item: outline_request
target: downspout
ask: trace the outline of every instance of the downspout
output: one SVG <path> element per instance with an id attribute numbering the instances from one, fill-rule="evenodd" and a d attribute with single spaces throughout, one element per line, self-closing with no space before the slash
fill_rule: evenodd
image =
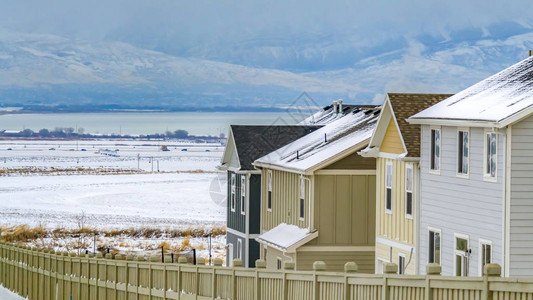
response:
<path id="1" fill-rule="evenodd" d="M 300 178 L 308 182 L 308 198 L 309 196 L 308 211 L 308 232 L 311 232 L 312 227 L 311 218 L 312 214 L 311 203 L 311 180 L 308 178 L 302 175 L 300 175 Z"/>
<path id="2" fill-rule="evenodd" d="M 420 274 L 420 265 L 421 261 L 420 258 L 421 254 L 420 251 L 421 247 L 420 242 L 421 231 L 420 227 L 421 223 L 421 204 L 422 199 L 421 192 L 421 182 L 422 184 L 421 175 L 421 163 L 420 161 L 412 168 L 417 171 L 413 175 L 417 177 L 413 181 L 416 185 L 415 192 L 416 190 L 416 194 L 414 198 L 415 210 L 415 260 L 415 275 Z"/>
<path id="3" fill-rule="evenodd" d="M 504 195 L 503 220 L 503 230 L 502 234 L 503 238 L 502 253 L 503 253 L 502 262 L 503 266 L 502 271 L 502 277 L 509 277 L 510 273 L 510 213 L 511 191 L 511 159 L 512 127 L 510 124 L 507 128 L 506 135 L 504 135 L 504 151 L 503 156 L 505 162 L 503 166 Z"/>

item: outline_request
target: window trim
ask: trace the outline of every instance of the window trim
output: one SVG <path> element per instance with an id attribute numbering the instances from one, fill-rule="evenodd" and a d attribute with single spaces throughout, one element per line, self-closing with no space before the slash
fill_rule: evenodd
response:
<path id="1" fill-rule="evenodd" d="M 231 173 L 230 184 L 230 208 L 232 212 L 235 212 L 236 210 L 236 175 L 235 173 Z"/>
<path id="2" fill-rule="evenodd" d="M 495 131 L 490 129 L 486 129 L 484 132 L 483 142 L 484 146 L 483 167 L 483 179 L 484 181 L 493 182 L 497 182 L 498 174 L 498 135 Z M 495 134 L 496 151 L 495 158 L 495 164 L 496 166 L 495 173 L 494 177 L 490 175 L 490 172 L 488 172 L 487 167 L 488 152 L 489 150 L 487 146 L 487 136 L 490 134 Z"/>
<path id="3" fill-rule="evenodd" d="M 277 259 L 277 270 L 281 270 L 283 267 L 283 262 L 282 258 L 278 256 Z"/>
<path id="4" fill-rule="evenodd" d="M 406 255 L 403 253 L 399 252 L 398 255 L 398 274 L 400 275 L 404 275 L 406 270 L 405 269 Z M 402 258 L 404 262 L 404 264 L 402 265 L 400 264 L 401 260 L 400 258 Z"/>
<path id="5" fill-rule="evenodd" d="M 392 161 L 386 161 L 385 166 L 385 184 L 384 182 L 385 190 L 385 204 L 384 206 L 386 215 L 387 214 L 392 214 L 393 208 L 393 197 L 394 189 L 393 191 L 394 173 L 394 167 Z M 387 186 L 387 174 L 388 166 L 390 166 L 391 173 L 390 176 L 391 179 L 390 186 L 391 187 Z M 387 206 L 387 190 L 390 189 L 391 191 L 390 206 L 390 210 Z"/>
<path id="6" fill-rule="evenodd" d="M 246 213 L 246 206 L 245 208 L 246 200 L 246 188 L 247 176 L 245 175 L 241 175 L 241 188 L 240 207 L 240 211 L 241 215 L 245 215 Z"/>
<path id="7" fill-rule="evenodd" d="M 273 196 L 272 194 L 273 178 L 272 170 L 267 170 L 267 199 L 266 203 L 267 207 L 267 212 L 272 212 Z"/>
<path id="8" fill-rule="evenodd" d="M 243 243 L 242 239 L 238 238 L 237 241 L 237 259 L 241 259 L 242 261 L 243 257 L 242 259 L 243 251 Z"/>
<path id="9" fill-rule="evenodd" d="M 470 151 L 471 139 L 470 128 L 464 127 L 460 127 L 458 128 L 457 129 L 457 147 L 456 168 L 456 177 L 468 179 L 469 177 L 471 167 L 470 164 Z M 466 132 L 468 135 L 467 154 L 468 152 L 466 163 L 467 161 L 467 173 L 465 173 L 459 172 L 459 143 L 463 141 L 459 141 L 459 136 L 460 132 Z M 463 157 L 463 162 L 465 161 L 464 158 L 464 154 Z"/>
<path id="10" fill-rule="evenodd" d="M 467 259 L 467 264 L 465 265 L 466 269 L 466 275 L 463 277 L 468 277 L 470 274 L 469 266 L 471 257 L 471 253 L 469 253 L 469 250 L 471 250 L 470 245 L 470 239 L 469 235 L 465 234 L 458 233 L 454 233 L 454 238 L 453 259 L 452 261 L 454 266 L 454 270 L 453 273 L 455 277 L 457 273 L 456 255 L 462 255 L 466 257 Z M 467 241 L 467 248 L 465 253 L 465 251 L 457 250 L 457 238 L 463 239 Z M 459 276 L 462 277 L 463 275 Z"/>
<path id="11" fill-rule="evenodd" d="M 442 167 L 441 165 L 442 157 L 442 131 L 441 126 L 430 126 L 429 137 L 430 141 L 429 146 L 430 144 L 430 148 L 429 155 L 430 153 L 429 162 L 429 173 L 437 175 L 440 175 L 440 171 Z M 432 134 L 431 134 L 433 130 L 438 131 L 439 133 L 439 141 L 438 145 L 439 149 L 438 162 L 439 169 L 433 169 L 433 165 L 432 163 L 433 157 L 432 153 L 433 147 L 432 148 L 433 144 Z"/>
<path id="12" fill-rule="evenodd" d="M 306 200 L 305 189 L 305 180 L 304 178 L 300 178 L 299 201 L 298 199 L 299 205 L 299 212 L 298 210 L 299 216 L 298 214 L 300 222 L 301 221 L 305 221 L 305 204 Z M 303 211 L 303 215 L 302 217 L 302 213 Z"/>
<path id="13" fill-rule="evenodd" d="M 490 250 L 490 256 L 491 258 L 489 263 L 492 263 L 493 253 L 493 242 L 490 240 L 480 238 L 478 243 L 479 249 L 479 257 L 478 261 L 479 265 L 479 275 L 482 276 L 483 276 L 483 266 L 484 268 L 482 257 L 483 249 L 483 245 L 490 245 L 491 249 Z"/>
<path id="14" fill-rule="evenodd" d="M 443 241 L 442 230 L 438 228 L 432 227 L 428 227 L 428 243 L 429 243 L 429 234 L 430 232 L 439 233 L 440 239 L 440 249 L 439 260 L 438 264 L 441 265 L 442 259 Z M 430 260 L 430 249 L 428 244 L 427 263 L 431 263 Z M 435 249 L 433 249 L 433 252 L 435 252 Z M 435 248 L 435 244 L 433 241 L 434 246 Z M 434 261 L 433 263 L 438 263 Z"/>
<path id="15" fill-rule="evenodd" d="M 409 219 L 413 219 L 414 206 L 415 198 L 414 200 L 415 181 L 415 177 L 413 164 L 407 163 L 405 169 L 405 179 L 406 177 L 405 184 L 405 218 Z M 411 187 L 410 191 L 407 188 L 407 179 L 408 169 L 410 169 L 412 173 Z M 407 203 L 408 199 L 407 194 L 410 192 L 411 194 L 411 214 L 407 214 Z"/>

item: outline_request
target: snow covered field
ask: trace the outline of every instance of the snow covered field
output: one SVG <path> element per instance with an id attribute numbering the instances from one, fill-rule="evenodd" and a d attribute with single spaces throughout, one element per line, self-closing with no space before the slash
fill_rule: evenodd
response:
<path id="1" fill-rule="evenodd" d="M 23 298 L 17 294 L 12 292 L 0 285 L 0 299 L 3 300 L 22 300 L 26 298 Z"/>

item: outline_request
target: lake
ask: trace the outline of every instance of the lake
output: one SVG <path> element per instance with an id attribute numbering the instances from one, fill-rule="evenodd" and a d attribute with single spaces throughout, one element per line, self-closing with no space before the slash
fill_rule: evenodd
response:
<path id="1" fill-rule="evenodd" d="M 43 128 L 52 129 L 59 127 L 83 128 L 85 133 L 100 134 L 130 134 L 134 135 L 143 134 L 163 133 L 167 131 L 174 131 L 179 129 L 186 130 L 193 135 L 210 135 L 217 136 L 221 133 L 227 134 L 229 125 L 233 124 L 240 125 L 268 125 L 272 124 L 285 125 L 291 125 L 302 119 L 301 117 L 287 112 L 114 112 L 110 113 L 61 113 L 39 114 L 10 114 L 0 115 L 0 130 L 20 130 L 29 129 L 37 131 Z"/>

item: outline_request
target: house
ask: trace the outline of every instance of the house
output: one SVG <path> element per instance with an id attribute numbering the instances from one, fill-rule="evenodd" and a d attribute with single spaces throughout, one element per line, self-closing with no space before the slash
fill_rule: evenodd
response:
<path id="1" fill-rule="evenodd" d="M 425 264 L 434 262 L 442 264 L 442 275 L 479 276 L 486 262 L 501 264 L 503 276 L 533 276 L 533 75 L 533 56 L 510 67 L 409 118 L 408 123 L 422 125 L 420 170 L 421 195 L 420 220 L 420 272 L 424 274 Z"/>
<path id="2" fill-rule="evenodd" d="M 418 190 L 420 146 L 420 125 L 406 123 L 408 117 L 441 101 L 452 95 L 446 94 L 409 94 L 387 93 L 377 125 L 367 148 L 358 153 L 364 157 L 371 157 L 376 158 L 376 267 L 376 273 L 383 273 L 383 263 L 390 262 L 397 264 L 399 274 L 417 274 L 417 245 L 416 241 L 418 225 Z"/>
<path id="3" fill-rule="evenodd" d="M 260 171 L 254 169 L 252 162 L 256 159 L 285 145 L 319 128 L 321 126 L 247 126 L 231 125 L 228 140 L 219 169 L 227 171 L 227 193 L 228 197 L 227 206 L 227 251 L 228 263 L 237 258 L 242 259 L 245 267 L 255 267 L 255 260 L 259 258 L 259 246 L 255 239 L 259 233 L 260 201 Z"/>
<path id="4" fill-rule="evenodd" d="M 261 258 L 265 259 L 269 269 L 281 269 L 283 261 L 293 261 L 297 270 L 310 270 L 314 261 L 320 260 L 326 262 L 330 270 L 341 270 L 346 262 L 353 261 L 358 262 L 360 271 L 374 273 L 375 211 L 375 158 L 362 158 L 356 152 L 366 147 L 374 130 L 380 110 L 377 106 L 351 106 L 347 109 L 334 105 L 333 114 L 325 126 L 255 161 L 254 166 L 261 170 L 261 221 L 260 234 L 257 239 L 261 246 Z"/>

